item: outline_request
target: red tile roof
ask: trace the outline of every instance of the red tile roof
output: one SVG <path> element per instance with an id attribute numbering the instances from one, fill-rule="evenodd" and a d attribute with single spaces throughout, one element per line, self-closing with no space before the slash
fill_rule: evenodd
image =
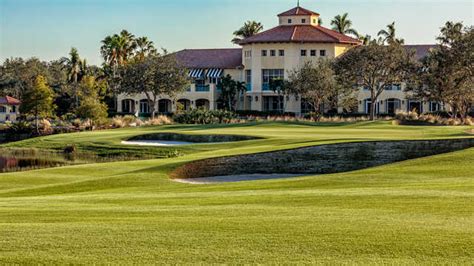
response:
<path id="1" fill-rule="evenodd" d="M 350 37 L 335 31 L 320 26 L 306 25 L 295 25 L 287 26 L 289 25 L 282 26 L 282 25 L 252 36 L 241 41 L 240 44 L 263 43 L 295 42 L 302 43 L 334 43 L 357 44 L 362 44 L 359 40 Z"/>
<path id="2" fill-rule="evenodd" d="M 302 16 L 315 15 L 319 16 L 319 14 L 301 7 L 296 7 L 294 8 L 289 10 L 278 15 L 279 16 Z"/>
<path id="3" fill-rule="evenodd" d="M 19 103 L 21 102 L 17 99 L 9 96 L 4 96 L 6 97 L 0 97 L 0 104 L 17 105 L 21 104 Z"/>
<path id="4" fill-rule="evenodd" d="M 429 51 L 438 47 L 438 45 L 432 44 L 430 45 L 404 45 L 405 48 L 410 51 L 414 51 L 416 59 L 420 60 L 427 56 Z"/>
<path id="5" fill-rule="evenodd" d="M 238 68 L 242 66 L 242 49 L 238 48 L 230 48 L 226 49 L 186 49 L 175 53 L 177 61 L 184 65 L 185 67 L 190 68 L 200 68 L 207 69 L 212 68 L 229 69 L 233 69 Z"/>

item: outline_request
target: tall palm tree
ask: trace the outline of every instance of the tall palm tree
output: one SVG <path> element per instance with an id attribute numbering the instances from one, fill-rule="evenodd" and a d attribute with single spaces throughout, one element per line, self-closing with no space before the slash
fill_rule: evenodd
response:
<path id="1" fill-rule="evenodd" d="M 340 15 L 335 16 L 333 20 L 332 19 L 331 24 L 333 27 L 332 29 L 340 33 L 345 34 L 350 34 L 355 36 L 359 36 L 358 32 L 354 29 L 350 27 L 352 27 L 352 21 L 348 19 L 348 13 L 344 13 L 342 16 Z"/>
<path id="2" fill-rule="evenodd" d="M 232 41 L 233 43 L 237 44 L 242 40 L 251 36 L 255 35 L 263 30 L 263 26 L 261 23 L 254 21 L 247 21 L 242 27 L 233 33 L 235 37 Z"/>
<path id="3" fill-rule="evenodd" d="M 136 44 L 136 50 L 137 48 L 136 55 L 135 55 L 139 60 L 143 60 L 146 56 L 151 55 L 157 54 L 157 50 L 154 46 L 153 42 L 146 37 L 140 37 L 135 40 Z"/>
<path id="4" fill-rule="evenodd" d="M 445 26 L 441 28 L 441 35 L 436 39 L 439 41 L 443 44 L 448 45 L 450 45 L 453 41 L 462 36 L 462 34 L 463 24 L 458 22 L 459 23 L 455 23 L 453 22 L 450 21 L 446 22 Z"/>
<path id="5" fill-rule="evenodd" d="M 396 37 L 396 33 L 395 22 L 390 23 L 392 24 L 387 25 L 387 29 L 386 30 L 384 29 L 378 32 L 378 36 L 382 38 L 383 43 L 391 44 L 395 44 L 395 43 L 399 44 L 403 44 L 404 42 L 404 40 Z"/>
<path id="6" fill-rule="evenodd" d="M 77 49 L 73 47 L 69 54 L 69 58 L 65 57 L 61 58 L 61 63 L 64 64 L 67 70 L 67 74 L 68 82 L 72 84 L 74 97 L 75 99 L 74 103 L 77 108 L 78 102 L 77 87 L 80 80 L 85 74 L 87 68 L 86 64 L 86 60 L 81 60 Z"/>

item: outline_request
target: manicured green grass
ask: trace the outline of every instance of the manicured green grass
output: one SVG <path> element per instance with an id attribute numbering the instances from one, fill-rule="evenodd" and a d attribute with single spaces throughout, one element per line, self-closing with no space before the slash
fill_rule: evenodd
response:
<path id="1" fill-rule="evenodd" d="M 10 144 L 9 147 L 31 147 L 59 149 L 72 141 L 83 149 L 92 150 L 97 145 L 106 151 L 121 148 L 120 141 L 133 136 L 152 132 L 165 131 L 189 134 L 237 134 L 258 136 L 266 139 L 214 145 L 196 145 L 180 148 L 184 156 L 174 158 L 75 166 L 18 173 L 0 174 L 0 264 L 11 263 L 84 263 L 144 264 L 159 263 L 352 263 L 433 264 L 470 264 L 474 255 L 474 178 L 473 149 L 347 173 L 296 178 L 198 186 L 176 183 L 168 179 L 167 173 L 178 165 L 201 158 L 283 149 L 326 143 L 368 140 L 451 138 L 466 137 L 467 127 L 413 127 L 393 126 L 388 122 L 338 125 L 314 125 L 273 123 L 231 126 L 173 126 L 105 131 L 53 136 Z"/>

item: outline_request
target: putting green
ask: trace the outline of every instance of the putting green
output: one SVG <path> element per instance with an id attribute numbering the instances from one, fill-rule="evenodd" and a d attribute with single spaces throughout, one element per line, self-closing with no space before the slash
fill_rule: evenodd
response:
<path id="1" fill-rule="evenodd" d="M 72 143 L 85 150 L 106 154 L 121 151 L 161 156 L 171 150 L 179 153 L 179 157 L 138 161 L 83 165 L 16 173 L 0 174 L 0 263 L 62 263 L 103 263 L 126 264 L 177 263 L 353 263 L 434 264 L 470 264 L 474 255 L 474 178 L 473 149 L 418 159 L 346 173 L 199 186 L 169 181 L 168 173 L 186 163 L 199 159 L 295 148 L 330 143 L 372 140 L 442 139 L 473 137 L 464 133 L 470 127 L 414 127 L 394 126 L 386 122 L 351 124 L 295 124 L 275 123 L 217 126 L 170 126 L 113 130 L 51 136 L 5 145 L 9 147 L 33 147 L 59 150 Z M 204 144 L 181 147 L 122 147 L 121 141 L 135 136 L 155 132 L 172 132 L 186 134 L 231 134 L 256 136 L 264 139 L 208 145 Z"/>

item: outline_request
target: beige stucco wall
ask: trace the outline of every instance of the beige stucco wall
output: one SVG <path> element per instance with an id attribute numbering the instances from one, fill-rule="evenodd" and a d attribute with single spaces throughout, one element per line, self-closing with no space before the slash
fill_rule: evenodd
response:
<path id="1" fill-rule="evenodd" d="M 15 122 L 16 122 L 20 114 L 19 113 L 19 106 L 16 106 L 16 110 L 17 111 L 13 112 L 13 107 L 10 105 L 0 105 L 6 108 L 6 112 L 0 112 L 0 123 L 4 123 L 8 121 Z"/>
<path id="2" fill-rule="evenodd" d="M 280 16 L 279 19 L 279 25 L 312 25 L 317 26 L 319 22 L 318 20 L 319 16 L 314 15 L 310 16 L 309 15 L 305 16 L 303 16 L 299 15 L 301 16 Z M 291 23 L 288 22 L 289 19 L 291 19 Z M 303 18 L 306 21 L 304 22 L 303 23 Z"/>

